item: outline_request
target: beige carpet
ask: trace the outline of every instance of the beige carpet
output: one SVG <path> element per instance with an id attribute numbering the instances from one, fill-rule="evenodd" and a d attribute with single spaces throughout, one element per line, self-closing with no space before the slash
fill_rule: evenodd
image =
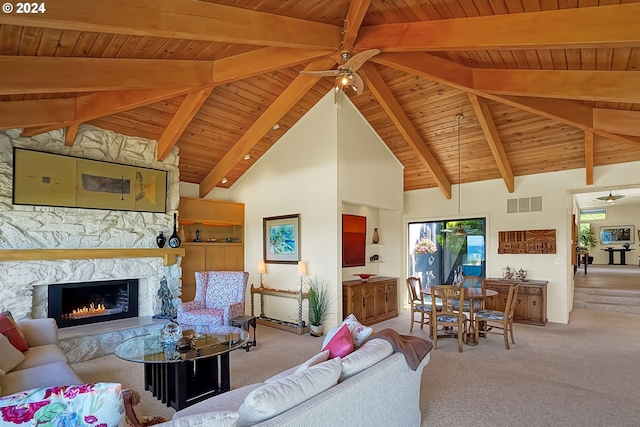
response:
<path id="1" fill-rule="evenodd" d="M 457 353 L 457 340 L 443 339 L 438 341 L 438 349 L 432 351 L 431 361 L 424 370 L 420 399 L 423 416 L 423 426 L 636 426 L 640 425 L 640 339 L 640 315 L 575 309 L 569 325 L 549 324 L 545 328 L 515 324 L 516 343 L 507 352 L 500 335 L 492 335 L 474 347 L 464 346 L 464 353 Z M 303 361 L 320 350 L 323 339 L 297 335 L 264 326 L 258 326 L 258 346 L 249 352 L 235 350 L 231 356 L 231 376 L 233 388 L 261 380 Z M 123 361 L 112 355 L 91 361 L 74 364 L 74 368 L 85 381 L 116 381 L 139 391 L 143 401 L 136 410 L 143 415 L 160 415 L 170 418 L 173 412 L 142 389 L 143 374 L 141 365 Z M 375 325 L 376 331 L 390 326 L 404 334 L 408 333 L 409 317 L 405 314 L 398 318 Z M 428 331 L 415 329 L 413 335 L 428 338 Z"/>

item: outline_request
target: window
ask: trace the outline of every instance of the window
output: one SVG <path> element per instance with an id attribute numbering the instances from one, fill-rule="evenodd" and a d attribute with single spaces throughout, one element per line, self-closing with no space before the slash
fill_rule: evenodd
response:
<path id="1" fill-rule="evenodd" d="M 474 276 L 485 277 L 486 229 L 486 218 L 473 219 L 410 223 L 408 231 L 409 236 L 408 243 L 408 275 L 421 278 L 423 286 L 438 284 L 453 284 L 454 272 L 460 267 L 465 276 Z M 417 244 L 422 239 L 427 239 L 435 244 L 436 252 L 428 253 L 416 253 L 415 249 Z M 465 231 L 462 233 L 456 233 L 460 229 Z M 429 247 L 428 243 L 422 246 Z"/>
<path id="2" fill-rule="evenodd" d="M 581 221 L 606 220 L 606 208 L 597 208 L 595 209 L 580 209 L 580 215 L 579 220 Z"/>

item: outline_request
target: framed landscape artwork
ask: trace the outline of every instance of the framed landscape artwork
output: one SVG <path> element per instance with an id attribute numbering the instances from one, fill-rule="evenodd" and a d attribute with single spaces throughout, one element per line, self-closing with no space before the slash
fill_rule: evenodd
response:
<path id="1" fill-rule="evenodd" d="M 610 244 L 622 244 L 626 243 L 633 244 L 635 239 L 635 227 L 632 225 L 625 225 L 621 226 L 600 226 L 600 236 L 601 244 L 605 245 Z"/>
<path id="2" fill-rule="evenodd" d="M 14 148 L 13 190 L 13 204 L 87 208 L 150 212 L 164 213 L 166 209 L 167 173 L 166 171 L 84 159 L 68 156 L 30 150 Z"/>
<path id="3" fill-rule="evenodd" d="M 267 263 L 296 264 L 300 259 L 300 214 L 294 214 L 288 215 L 263 218 L 263 260 Z"/>

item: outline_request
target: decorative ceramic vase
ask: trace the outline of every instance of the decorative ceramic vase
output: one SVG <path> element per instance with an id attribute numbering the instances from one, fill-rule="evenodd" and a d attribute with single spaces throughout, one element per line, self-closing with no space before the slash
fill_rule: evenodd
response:
<path id="1" fill-rule="evenodd" d="M 181 241 L 186 241 L 184 226 L 181 226 L 178 234 Z"/>
<path id="2" fill-rule="evenodd" d="M 379 235 L 378 228 L 374 228 L 372 239 L 372 244 L 378 244 L 379 242 Z"/>
<path id="3" fill-rule="evenodd" d="M 321 325 L 314 325 L 310 324 L 309 326 L 310 330 L 310 335 L 318 337 L 323 335 L 323 326 Z"/>
<path id="4" fill-rule="evenodd" d="M 181 240 L 177 232 L 177 214 L 174 213 L 174 217 L 173 232 L 169 240 L 169 246 L 172 248 L 177 248 L 181 245 Z"/>
<path id="5" fill-rule="evenodd" d="M 163 233 L 164 232 L 160 231 L 159 234 L 156 239 L 157 244 L 159 248 L 163 248 L 164 247 L 166 242 L 166 238 Z"/>
<path id="6" fill-rule="evenodd" d="M 194 242 L 201 242 L 200 237 L 200 232 L 197 228 L 196 232 L 196 236 Z"/>

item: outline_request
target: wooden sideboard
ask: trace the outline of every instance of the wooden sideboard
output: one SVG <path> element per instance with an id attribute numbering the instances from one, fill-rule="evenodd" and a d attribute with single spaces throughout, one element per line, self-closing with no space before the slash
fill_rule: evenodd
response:
<path id="1" fill-rule="evenodd" d="M 359 280 L 344 281 L 342 284 L 343 288 L 343 316 L 345 317 L 352 313 L 364 325 L 370 325 L 381 321 L 390 319 L 398 316 L 398 300 L 397 279 L 389 277 L 371 277 L 366 282 Z"/>
<path id="2" fill-rule="evenodd" d="M 485 287 L 499 292 L 498 296 L 487 297 L 485 301 L 485 308 L 495 310 L 504 311 L 510 285 L 520 284 L 514 315 L 514 322 L 541 326 L 545 326 L 547 322 L 547 281 L 535 280 L 529 280 L 523 281 L 492 278 L 485 279 Z"/>

